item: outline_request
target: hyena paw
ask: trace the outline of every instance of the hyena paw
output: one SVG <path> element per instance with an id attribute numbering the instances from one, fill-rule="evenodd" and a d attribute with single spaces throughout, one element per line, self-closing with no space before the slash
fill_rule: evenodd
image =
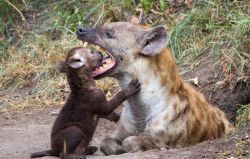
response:
<path id="1" fill-rule="evenodd" d="M 102 142 L 100 146 L 100 151 L 104 153 L 106 155 L 116 155 L 121 154 L 125 152 L 122 148 L 122 146 L 116 142 L 113 138 L 105 138 Z"/>
<path id="2" fill-rule="evenodd" d="M 127 152 L 137 152 L 141 150 L 141 146 L 140 139 L 138 136 L 129 136 L 131 137 L 127 137 L 122 143 L 122 149 L 126 151 Z"/>

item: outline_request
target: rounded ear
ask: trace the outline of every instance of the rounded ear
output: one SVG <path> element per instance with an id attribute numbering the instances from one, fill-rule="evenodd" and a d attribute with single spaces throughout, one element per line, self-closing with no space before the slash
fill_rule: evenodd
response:
<path id="1" fill-rule="evenodd" d="M 61 73 L 65 73 L 66 71 L 67 63 L 66 65 L 65 61 L 59 61 L 56 65 L 55 67 L 57 71 L 59 71 Z"/>
<path id="2" fill-rule="evenodd" d="M 165 46 L 167 39 L 167 33 L 164 27 L 163 26 L 159 26 L 157 27 L 151 28 L 147 30 L 146 29 L 142 35 L 142 37 L 139 41 L 139 43 L 140 53 L 144 55 L 151 56 L 157 55 Z"/>

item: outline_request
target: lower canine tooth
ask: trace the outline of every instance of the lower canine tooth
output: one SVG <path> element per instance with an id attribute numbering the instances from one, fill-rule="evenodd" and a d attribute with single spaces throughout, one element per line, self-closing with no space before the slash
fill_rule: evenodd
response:
<path id="1" fill-rule="evenodd" d="M 110 63 L 111 61 L 110 57 L 109 59 L 106 60 L 107 63 Z"/>

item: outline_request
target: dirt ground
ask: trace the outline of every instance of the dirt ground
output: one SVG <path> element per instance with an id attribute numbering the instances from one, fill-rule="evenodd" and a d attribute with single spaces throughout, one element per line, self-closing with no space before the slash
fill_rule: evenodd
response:
<path id="1" fill-rule="evenodd" d="M 12 112 L 7 112 L 0 114 L 0 144 L 1 142 L 0 151 L 1 151 L 0 158 L 3 159 L 28 159 L 32 152 L 44 150 L 49 148 L 49 136 L 52 124 L 60 109 L 60 107 L 34 108 L 29 107 L 23 110 L 19 110 Z M 171 158 L 175 159 L 188 158 L 192 159 L 209 158 L 228 158 L 232 157 L 239 158 L 249 158 L 250 146 L 250 128 L 240 128 L 236 133 L 229 137 L 222 139 L 207 141 L 187 148 L 166 150 L 153 150 L 145 152 L 130 153 L 114 156 L 104 156 L 99 150 L 96 154 L 87 157 L 91 159 L 103 159 L 107 158 L 118 159 L 156 159 Z M 110 122 L 105 120 L 100 120 L 99 124 L 93 139 L 92 144 L 98 146 L 104 137 L 111 134 L 115 130 L 116 124 Z M 52 159 L 55 157 L 44 157 L 44 159 Z"/>

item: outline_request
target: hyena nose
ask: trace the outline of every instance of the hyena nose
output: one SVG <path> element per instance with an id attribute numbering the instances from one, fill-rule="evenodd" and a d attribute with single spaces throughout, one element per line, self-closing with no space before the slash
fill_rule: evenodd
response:
<path id="1" fill-rule="evenodd" d="M 82 36 L 88 33 L 91 29 L 89 28 L 78 27 L 76 32 L 78 36 Z"/>

